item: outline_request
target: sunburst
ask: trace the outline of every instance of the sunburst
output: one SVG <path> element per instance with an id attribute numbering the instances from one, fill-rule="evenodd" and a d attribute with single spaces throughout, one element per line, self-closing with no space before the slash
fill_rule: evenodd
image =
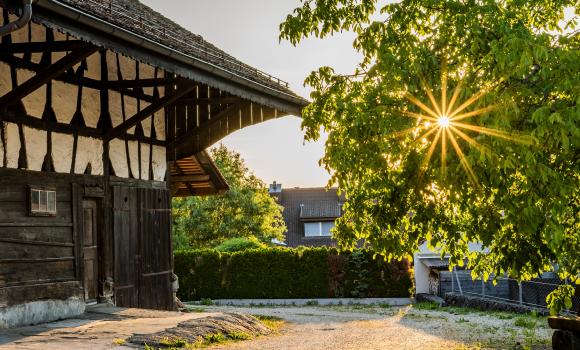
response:
<path id="1" fill-rule="evenodd" d="M 482 98 L 489 91 L 484 89 L 471 96 L 461 103 L 458 101 L 462 87 L 461 80 L 454 89 L 450 99 L 447 98 L 447 75 L 444 68 L 442 70 L 440 100 L 437 100 L 427 82 L 422 80 L 423 89 L 429 101 L 426 103 L 408 93 L 404 97 L 421 111 L 420 112 L 402 111 L 404 115 L 418 120 L 417 126 L 394 134 L 397 136 L 406 135 L 413 131 L 415 135 L 418 135 L 417 140 L 427 140 L 430 144 L 422 164 L 420 178 L 422 176 L 439 144 L 441 151 L 441 174 L 445 178 L 447 170 L 448 142 L 458 156 L 461 165 L 472 182 L 478 186 L 479 182 L 474 171 L 467 160 L 464 153 L 457 140 L 461 139 L 471 146 L 483 152 L 489 152 L 489 150 L 467 134 L 468 131 L 496 137 L 516 142 L 529 143 L 526 139 L 504 131 L 475 125 L 467 123 L 468 119 L 482 114 L 494 111 L 498 106 L 493 105 L 468 111 L 471 106 Z M 425 131 L 419 135 L 418 130 Z"/>

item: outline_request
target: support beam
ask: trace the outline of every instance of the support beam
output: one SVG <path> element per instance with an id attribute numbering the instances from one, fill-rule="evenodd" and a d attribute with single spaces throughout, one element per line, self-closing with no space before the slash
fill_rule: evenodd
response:
<path id="1" fill-rule="evenodd" d="M 96 138 L 102 137 L 102 130 L 96 128 L 92 128 L 84 126 L 77 126 L 71 127 L 70 124 L 56 122 L 50 122 L 28 115 L 16 114 L 11 111 L 9 111 L 2 115 L 2 121 L 18 124 L 32 128 L 42 130 L 50 130 L 57 133 L 73 135 Z M 126 134 L 119 138 L 125 140 L 146 142 L 158 146 L 166 146 L 166 141 L 155 140 L 144 136 L 140 138 L 134 135 Z"/>
<path id="2" fill-rule="evenodd" d="M 173 103 L 188 93 L 195 89 L 195 85 L 190 85 L 165 96 L 147 107 L 116 127 L 112 129 L 109 133 L 105 135 L 104 140 L 109 141 L 115 138 L 123 136 L 126 132 L 129 129 L 160 110 Z"/>
<path id="3" fill-rule="evenodd" d="M 177 182 L 202 182 L 211 180 L 209 175 L 175 175 L 173 176 L 172 177 L 172 181 Z"/>
<path id="4" fill-rule="evenodd" d="M 79 76 L 67 70 L 67 71 L 53 79 L 55 80 L 66 83 L 93 89 L 98 90 L 107 87 L 99 80 Z M 22 58 L 11 56 L 4 56 L 0 51 L 0 61 L 4 62 L 16 68 L 29 70 L 37 73 L 46 69 L 47 67 L 37 63 L 27 61 Z M 144 93 L 140 90 L 136 90 L 123 88 L 109 88 L 112 90 L 129 97 L 137 98 L 149 103 L 155 102 L 155 97 Z"/>
<path id="5" fill-rule="evenodd" d="M 68 69 L 72 67 L 98 50 L 97 47 L 92 46 L 80 49 L 67 55 L 45 69 L 37 73 L 36 75 L 12 90 L 0 98 L 0 108 L 4 108 L 19 101 L 45 84 L 54 78 L 60 75 Z"/>
<path id="6" fill-rule="evenodd" d="M 174 149 L 180 146 L 191 139 L 204 132 L 209 130 L 220 123 L 222 118 L 230 113 L 235 110 L 241 108 L 241 105 L 236 103 L 231 105 L 227 107 L 223 110 L 214 115 L 210 120 L 198 127 L 189 130 L 172 141 L 168 142 L 167 146 L 169 151 Z"/>
<path id="7" fill-rule="evenodd" d="M 5 54 L 34 53 L 56 52 L 73 51 L 88 47 L 94 47 L 90 44 L 80 40 L 69 40 L 67 41 L 41 42 L 20 43 L 4 44 L 0 44 L 0 54 L 5 55 Z"/>

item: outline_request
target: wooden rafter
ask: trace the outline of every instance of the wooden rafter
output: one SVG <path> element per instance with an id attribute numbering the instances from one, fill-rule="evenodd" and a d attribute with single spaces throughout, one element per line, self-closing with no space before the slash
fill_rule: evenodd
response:
<path id="1" fill-rule="evenodd" d="M 241 108 L 241 104 L 236 103 L 227 107 L 223 110 L 212 116 L 211 120 L 210 120 L 198 127 L 189 130 L 172 141 L 168 142 L 167 147 L 170 149 L 174 149 L 191 140 L 191 139 L 216 126 L 221 122 L 222 118 L 230 113 L 235 110 Z"/>
<path id="2" fill-rule="evenodd" d="M 239 103 L 244 101 L 243 99 L 235 96 L 230 96 L 228 97 L 224 97 L 202 98 L 185 98 L 181 99 L 176 103 L 183 104 L 210 104 L 214 105 L 221 104 L 228 104 Z"/>
<path id="3" fill-rule="evenodd" d="M 207 175 L 173 175 L 171 179 L 176 182 L 194 182 L 209 181 L 211 176 Z M 176 166 L 179 168 L 179 165 Z"/>
<path id="4" fill-rule="evenodd" d="M 54 78 L 60 75 L 68 69 L 72 67 L 98 50 L 97 47 L 92 46 L 90 47 L 84 47 L 76 51 L 70 53 L 56 62 L 50 65 L 25 82 L 15 88 L 0 98 L 0 108 L 6 107 L 11 104 L 15 103 L 41 87 Z"/>
<path id="5" fill-rule="evenodd" d="M 39 42 L 0 44 L 0 54 L 34 53 L 74 51 L 87 47 L 93 47 L 93 45 L 80 40 L 69 40 L 67 41 Z"/>
<path id="6" fill-rule="evenodd" d="M 150 105 L 110 131 L 110 132 L 105 135 L 104 140 L 109 141 L 115 138 L 123 136 L 127 130 L 136 125 L 143 120 L 176 101 L 188 93 L 195 89 L 195 85 L 188 85 L 170 94 L 166 95 Z"/>
<path id="7" fill-rule="evenodd" d="M 180 175 L 178 176 L 183 176 L 183 171 L 179 165 L 177 161 L 173 163 L 175 166 L 175 168 Z M 189 182 L 185 182 L 185 184 L 191 195 L 195 195 L 195 192 Z M 174 181 L 173 177 L 172 175 L 171 179 L 172 183 Z"/>

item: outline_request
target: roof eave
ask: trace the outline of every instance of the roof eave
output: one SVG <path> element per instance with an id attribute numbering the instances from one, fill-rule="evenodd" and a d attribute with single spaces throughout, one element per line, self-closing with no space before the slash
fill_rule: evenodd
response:
<path id="1" fill-rule="evenodd" d="M 263 104 L 300 117 L 302 109 L 310 103 L 301 97 L 278 90 L 241 76 L 215 65 L 184 53 L 108 22 L 84 11 L 57 0 L 38 0 L 35 6 L 59 15 L 76 23 L 84 25 L 107 35 L 134 45 L 139 48 L 147 50 L 186 65 L 195 70 L 190 78 L 194 80 L 193 76 L 199 77 L 199 70 L 220 78 L 230 81 L 275 99 L 269 103 L 253 97 L 250 90 L 242 97 L 247 98 L 255 102 Z M 174 73 L 188 77 L 187 72 L 177 69 L 173 69 Z M 45 21 L 51 20 L 33 11 L 35 17 Z M 209 77 L 201 77 L 200 82 L 211 84 Z M 98 38 L 92 37 L 96 44 L 105 45 Z M 218 81 L 213 86 L 221 88 Z M 130 47 L 125 53 L 130 56 Z M 237 95 L 244 95 L 242 92 Z"/>

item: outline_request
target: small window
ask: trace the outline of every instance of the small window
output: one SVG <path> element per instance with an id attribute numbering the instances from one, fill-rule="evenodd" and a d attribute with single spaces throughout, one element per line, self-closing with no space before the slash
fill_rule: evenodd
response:
<path id="1" fill-rule="evenodd" d="M 30 216 L 56 216 L 56 190 L 47 188 L 40 188 L 30 187 Z"/>
<path id="2" fill-rule="evenodd" d="M 334 226 L 334 222 L 330 221 L 328 222 L 308 222 L 304 223 L 305 237 L 330 237 L 331 233 L 330 231 Z"/>

